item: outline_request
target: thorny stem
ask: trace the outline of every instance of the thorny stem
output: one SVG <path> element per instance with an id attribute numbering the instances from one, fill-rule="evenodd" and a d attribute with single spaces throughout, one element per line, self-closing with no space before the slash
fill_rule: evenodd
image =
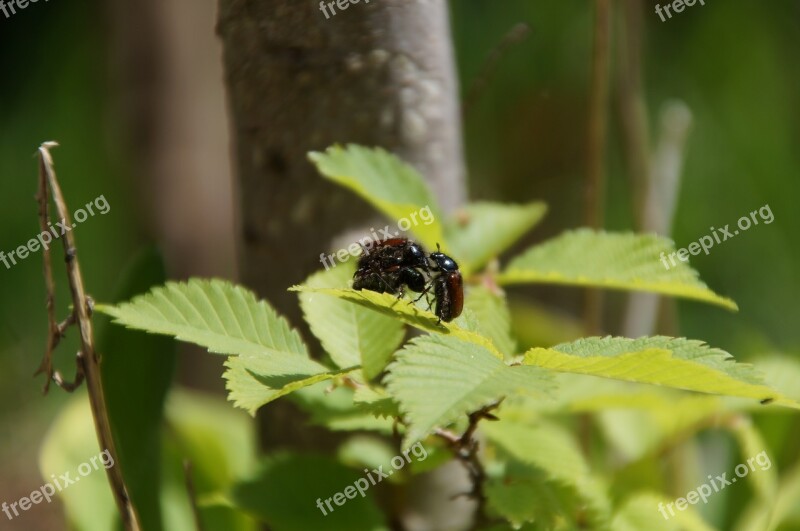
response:
<path id="1" fill-rule="evenodd" d="M 68 280 L 72 297 L 73 311 L 61 324 L 55 318 L 55 287 L 49 246 L 43 248 L 44 273 L 47 292 L 47 307 L 49 331 L 45 355 L 36 374 L 45 373 L 48 378 L 43 390 L 46 394 L 51 380 L 70 393 L 86 379 L 90 404 L 100 447 L 109 452 L 116 466 L 106 468 L 108 479 L 124 528 L 129 531 L 140 531 L 136 510 L 128 496 L 112 434 L 101 378 L 99 363 L 95 350 L 91 317 L 92 301 L 85 293 L 73 232 L 67 231 L 62 234 Z M 56 142 L 44 142 L 39 149 L 39 190 L 38 197 L 40 226 L 43 232 L 50 230 L 48 187 L 52 194 L 59 221 L 66 227 L 72 227 L 71 217 L 54 171 L 50 148 L 57 146 Z M 77 370 L 75 382 L 67 382 L 52 366 L 52 354 L 71 325 L 78 325 L 81 347 L 77 355 Z"/>
<path id="2" fill-rule="evenodd" d="M 445 441 L 454 453 L 456 458 L 463 464 L 469 475 L 472 485 L 472 489 L 464 495 L 476 500 L 477 504 L 476 516 L 473 527 L 475 529 L 480 529 L 488 520 L 485 509 L 487 500 L 485 490 L 486 473 L 478 454 L 479 448 L 479 443 L 474 437 L 480 419 L 499 420 L 490 412 L 499 406 L 502 399 L 468 415 L 468 427 L 460 436 L 448 430 L 439 428 L 434 433 Z"/>

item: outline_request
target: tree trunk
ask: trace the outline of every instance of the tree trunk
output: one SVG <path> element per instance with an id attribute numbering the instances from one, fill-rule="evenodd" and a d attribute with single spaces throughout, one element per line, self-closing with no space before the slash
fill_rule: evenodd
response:
<path id="1" fill-rule="evenodd" d="M 297 326 L 301 321 L 296 295 L 285 290 L 320 268 L 319 256 L 338 233 L 363 225 L 371 211 L 354 195 L 322 179 L 305 156 L 310 151 L 350 142 L 383 147 L 397 154 L 424 174 L 447 212 L 464 202 L 465 192 L 459 109 L 446 3 L 405 0 L 385 0 L 350 5 L 347 10 L 325 15 L 316 3 L 291 0 L 220 0 L 218 31 L 223 41 L 225 74 L 231 117 L 235 168 L 238 178 L 241 210 L 238 234 L 241 276 L 244 283 L 268 299 Z M 297 432 L 287 433 L 292 427 L 270 423 L 272 428 L 266 435 L 266 443 L 297 442 Z"/>
<path id="2" fill-rule="evenodd" d="M 445 211 L 450 213 L 466 199 L 457 86 L 446 1 L 378 0 L 349 4 L 345 11 L 332 2 L 323 13 L 317 1 L 277 0 L 220 0 L 218 31 L 223 40 L 225 77 L 231 115 L 235 170 L 238 176 L 241 209 L 239 233 L 241 280 L 269 300 L 297 326 L 301 321 L 296 296 L 285 289 L 304 280 L 311 272 L 320 269 L 319 254 L 330 250 L 332 240 L 343 232 L 364 226 L 371 210 L 354 195 L 323 180 L 306 158 L 307 152 L 349 142 L 387 148 L 423 172 Z M 330 446 L 331 438 L 309 432 L 302 418 L 285 403 L 277 403 L 262 411 L 262 443 L 268 448 L 290 444 L 294 449 Z M 462 498 L 451 506 L 448 489 L 425 489 L 451 513 L 444 515 L 449 521 L 469 519 L 469 504 Z M 442 521 L 429 513 L 403 525 L 424 529 L 441 528 Z M 450 474 L 450 488 L 465 490 L 462 469 Z"/>

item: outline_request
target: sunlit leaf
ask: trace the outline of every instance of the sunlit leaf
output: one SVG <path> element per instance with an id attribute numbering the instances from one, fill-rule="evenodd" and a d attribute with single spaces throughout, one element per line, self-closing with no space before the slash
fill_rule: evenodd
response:
<path id="1" fill-rule="evenodd" d="M 390 393 L 400 404 L 400 408 L 409 425 L 404 442 L 404 448 L 428 435 L 434 428 L 447 426 L 460 417 L 488 405 L 504 396 L 519 393 L 545 395 L 552 387 L 547 373 L 525 366 L 510 366 L 481 346 L 453 337 L 430 335 L 414 339 L 398 353 L 395 361 L 390 364 L 385 382 Z"/>
<path id="2" fill-rule="evenodd" d="M 313 333 L 319 339 L 326 351 L 340 368 L 362 365 L 366 379 L 372 379 L 382 371 L 388 362 L 391 355 L 399 346 L 405 334 L 405 330 L 401 321 L 340 299 L 313 292 L 300 292 L 299 296 L 302 310 Z M 304 285 L 315 288 L 334 288 L 346 286 L 353 274 L 354 265 L 346 264 L 312 275 Z"/>
<path id="3" fill-rule="evenodd" d="M 699 341 L 657 336 L 637 339 L 598 337 L 584 339 L 546 349 L 535 348 L 525 352 L 524 363 L 560 372 L 583 374 L 634 382 L 651 384 L 712 394 L 751 398 L 767 403 L 773 403 L 800 409 L 800 404 L 763 385 L 761 375 L 750 365 L 735 362 L 728 352 L 712 348 Z"/>
<path id="4" fill-rule="evenodd" d="M 460 268 L 465 275 L 479 270 L 490 260 L 498 256 L 538 223 L 543 217 L 547 209 L 544 203 L 536 202 L 522 205 L 482 202 L 476 202 L 467 205 L 445 224 L 445 233 L 448 245 L 447 250 L 459 264 Z"/>
<path id="5" fill-rule="evenodd" d="M 97 305 L 96 310 L 111 315 L 118 324 L 152 333 L 168 335 L 206 348 L 213 353 L 232 355 L 262 355 L 287 354 L 307 356 L 307 350 L 299 335 L 267 302 L 257 300 L 254 294 L 246 289 L 221 280 L 192 279 L 188 282 L 169 282 L 161 287 L 153 288 L 149 293 L 135 297 L 129 302 L 116 305 Z"/>
<path id="6" fill-rule="evenodd" d="M 468 295 L 465 299 L 465 308 L 469 309 L 475 316 L 476 322 L 476 331 L 490 339 L 500 352 L 508 359 L 516 353 L 516 343 L 511 333 L 511 318 L 504 293 L 497 293 L 482 285 L 468 287 Z"/>
<path id="7" fill-rule="evenodd" d="M 388 293 L 379 293 L 367 290 L 316 288 L 305 286 L 296 286 L 289 289 L 293 291 L 319 293 L 335 297 L 355 303 L 380 313 L 394 317 L 410 325 L 423 331 L 455 337 L 482 346 L 499 359 L 503 359 L 503 355 L 497 349 L 489 339 L 460 325 L 465 323 L 466 314 L 451 322 L 439 322 L 438 318 L 432 312 L 424 310 L 407 300 Z"/>
<path id="8" fill-rule="evenodd" d="M 373 149 L 351 144 L 345 147 L 333 146 L 322 152 L 313 152 L 308 155 L 322 175 L 335 182 L 350 189 L 393 220 L 407 220 L 417 239 L 430 248 L 435 248 L 436 243 L 444 243 L 442 220 L 439 207 L 421 175 L 413 168 L 382 148 Z M 425 221 L 419 210 L 427 208 L 430 215 L 430 221 Z"/>
<path id="9" fill-rule="evenodd" d="M 569 232 L 534 247 L 512 260 L 497 280 L 502 284 L 545 283 L 652 292 L 661 294 L 698 300 L 737 310 L 735 302 L 711 291 L 699 278 L 698 273 L 687 264 L 677 260 L 674 267 L 669 260 L 669 255 L 675 252 L 673 243 L 668 239 L 654 235 L 596 232 L 586 228 Z M 668 268 L 663 265 L 662 254 L 666 257 Z"/>

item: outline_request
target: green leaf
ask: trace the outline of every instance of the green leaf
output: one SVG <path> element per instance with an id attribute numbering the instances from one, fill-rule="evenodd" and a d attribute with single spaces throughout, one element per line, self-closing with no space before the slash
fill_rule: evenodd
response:
<path id="1" fill-rule="evenodd" d="M 225 363 L 227 369 L 223 376 L 226 380 L 226 387 L 229 392 L 229 398 L 238 407 L 245 409 L 252 415 L 264 404 L 300 389 L 338 376 L 354 370 L 354 368 L 343 369 L 339 371 L 330 371 L 324 366 L 309 358 L 297 355 L 275 355 L 273 356 L 231 356 Z"/>
<path id="2" fill-rule="evenodd" d="M 778 488 L 778 478 L 777 469 L 772 461 L 770 456 L 772 453 L 759 430 L 754 426 L 750 416 L 739 416 L 730 424 L 730 428 L 737 440 L 740 449 L 741 463 L 748 468 L 748 483 L 759 497 L 766 501 L 771 501 L 775 499 Z"/>
<path id="3" fill-rule="evenodd" d="M 327 457 L 278 454 L 265 460 L 257 473 L 252 479 L 239 483 L 233 490 L 231 495 L 236 506 L 257 517 L 275 531 L 321 530 L 332 531 L 350 531 L 354 530 L 373 531 L 388 529 L 375 501 L 383 487 L 380 483 L 372 487 L 367 480 L 367 488 L 362 496 L 357 490 L 354 498 L 348 500 L 343 493 L 337 500 L 343 505 L 336 505 L 332 499 L 365 475 L 352 470 Z M 317 507 L 317 499 L 322 506 L 322 511 Z"/>
<path id="4" fill-rule="evenodd" d="M 445 224 L 445 234 L 449 251 L 459 264 L 462 273 L 466 275 L 479 270 L 492 259 L 497 257 L 539 222 L 547 211 L 545 203 L 535 202 L 523 205 L 518 205 L 484 202 L 478 202 L 469 204 Z"/>
<path id="5" fill-rule="evenodd" d="M 789 356 L 785 354 L 775 354 L 763 359 L 759 358 L 759 368 L 764 374 L 765 380 L 770 387 L 795 400 L 800 402 L 800 389 L 797 384 L 800 379 L 800 360 Z"/>
<path id="6" fill-rule="evenodd" d="M 353 191 L 393 220 L 405 219 L 413 222 L 412 214 L 418 216 L 421 209 L 428 208 L 432 219 L 414 224 L 411 229 L 422 243 L 432 248 L 438 243 L 444 244 L 440 210 L 436 201 L 426 185 L 422 176 L 413 168 L 382 148 L 373 149 L 351 144 L 343 148 L 339 146 L 332 146 L 323 153 L 315 152 L 309 153 L 309 158 L 323 176 Z"/>
<path id="7" fill-rule="evenodd" d="M 202 529 L 223 529 L 231 531 L 256 531 L 257 527 L 252 519 L 240 511 L 231 509 L 230 503 L 209 503 L 232 487 L 239 478 L 248 476 L 257 464 L 257 440 L 255 423 L 247 415 L 230 407 L 224 400 L 206 394 L 184 391 L 173 391 L 168 397 L 166 409 L 166 421 L 168 427 L 165 431 L 163 455 L 164 483 L 162 490 L 162 503 L 165 514 L 165 528 L 171 531 L 195 531 L 192 503 L 187 490 L 185 463 L 189 463 L 192 482 L 195 493 Z"/>
<path id="8" fill-rule="evenodd" d="M 634 461 L 669 447 L 695 434 L 705 420 L 720 414 L 722 410 L 722 400 L 718 396 L 681 393 L 665 389 L 651 388 L 651 392 L 629 393 L 621 393 L 617 395 L 598 396 L 596 400 L 588 400 L 583 403 L 575 403 L 575 410 L 592 411 L 597 412 L 597 423 L 617 455 L 627 461 Z"/>
<path id="9" fill-rule="evenodd" d="M 291 395 L 290 399 L 310 415 L 310 424 L 324 426 L 333 431 L 374 431 L 389 435 L 393 433 L 394 418 L 384 418 L 377 416 L 367 405 L 354 402 L 354 392 L 350 387 L 339 386 L 332 389 L 330 385 L 325 383 L 321 383 L 301 389 Z M 402 432 L 402 425 L 397 428 Z"/>
<path id="10" fill-rule="evenodd" d="M 191 462 L 193 484 L 199 497 L 229 487 L 236 477 L 242 477 L 254 468 L 256 452 L 255 427 L 250 418 L 226 405 L 224 401 L 199 394 L 173 390 L 166 400 L 164 417 L 167 428 L 159 439 L 159 455 L 146 466 L 160 469 L 160 483 L 149 486 L 160 495 L 160 504 L 163 510 L 163 528 L 172 531 L 194 531 L 193 512 L 186 489 L 185 461 Z M 40 468 L 45 484 L 66 473 L 74 480 L 78 475 L 78 467 L 100 453 L 86 392 L 81 391 L 70 398 L 55 420 L 42 445 L 40 453 Z M 56 495 L 64 504 L 70 529 L 85 531 L 106 531 L 121 528 L 102 460 L 96 460 L 99 467 Z M 210 512 L 201 506 L 200 514 L 206 529 L 224 529 L 232 531 L 256 531 L 243 515 L 227 514 L 224 518 L 225 526 L 211 527 L 208 521 L 220 521 L 219 510 Z"/>
<path id="11" fill-rule="evenodd" d="M 98 340 L 98 351 L 102 357 L 100 368 L 112 432 L 128 494 L 136 508 L 142 529 L 164 530 L 159 499 L 161 438 L 164 402 L 173 374 L 176 352 L 174 341 L 164 337 L 139 333 L 106 323 Z M 164 281 L 165 273 L 160 256 L 153 250 L 141 255 L 122 276 L 124 280 L 117 299 L 126 299 Z"/>
<path id="12" fill-rule="evenodd" d="M 364 386 L 357 388 L 353 396 L 354 403 L 361 409 L 369 412 L 377 417 L 390 418 L 400 417 L 400 413 L 398 403 L 382 388 L 376 388 Z"/>
<path id="13" fill-rule="evenodd" d="M 350 438 L 339 447 L 337 454 L 339 461 L 355 469 L 362 469 L 367 468 L 371 470 L 381 467 L 385 470 L 396 472 L 384 480 L 390 483 L 399 484 L 406 480 L 409 476 L 412 464 L 418 457 L 409 455 L 408 460 L 398 469 L 393 469 L 391 462 L 394 457 L 398 456 L 403 457 L 401 453 L 384 439 L 373 435 L 357 435 Z M 418 447 L 425 453 L 419 457 L 424 461 L 427 457 L 427 453 L 420 443 Z"/>
<path id="14" fill-rule="evenodd" d="M 409 325 L 424 331 L 456 337 L 476 344 L 485 348 L 498 358 L 503 360 L 503 356 L 489 339 L 471 330 L 466 322 L 467 312 L 457 319 L 451 322 L 438 322 L 438 318 L 431 312 L 414 305 L 408 300 L 386 293 L 379 293 L 367 290 L 316 288 L 305 286 L 293 286 L 290 291 L 310 292 L 323 294 L 339 298 L 365 307 L 377 312 L 397 318 Z"/>
<path id="15" fill-rule="evenodd" d="M 758 496 L 752 497 L 743 511 L 734 531 L 749 531 L 755 529 L 767 531 L 772 531 L 779 528 L 782 524 L 793 523 L 795 526 L 785 525 L 780 529 L 795 529 L 800 518 L 797 500 L 800 499 L 800 464 L 798 464 L 783 475 L 774 498 L 768 499 Z"/>
<path id="16" fill-rule="evenodd" d="M 670 447 L 696 433 L 702 422 L 725 411 L 723 397 L 711 395 L 685 392 L 673 389 L 602 378 L 587 379 L 583 374 L 558 373 L 555 379 L 560 391 L 556 399 L 543 404 L 520 404 L 504 403 L 504 417 L 513 414 L 522 415 L 536 412 L 540 415 L 555 415 L 589 413 L 594 415 L 595 422 L 617 458 L 624 462 L 640 459 L 645 455 Z"/>
<path id="17" fill-rule="evenodd" d="M 490 477 L 486 485 L 486 494 L 489 507 L 516 527 L 529 523 L 537 523 L 539 529 L 575 529 L 578 525 L 571 516 L 576 512 L 580 503 L 574 492 L 551 480 L 539 469 L 512 459 L 505 459 L 502 475 Z"/>
<path id="18" fill-rule="evenodd" d="M 167 335 L 205 347 L 212 353 L 232 355 L 295 355 L 308 356 L 306 348 L 297 332 L 265 301 L 258 301 L 253 293 L 246 289 L 221 280 L 192 279 L 187 283 L 168 282 L 165 286 L 152 289 L 148 294 L 135 297 L 132 301 L 114 306 L 97 304 L 96 309 L 113 317 L 116 323 L 153 333 Z"/>
<path id="19" fill-rule="evenodd" d="M 576 373 L 713 394 L 750 398 L 800 409 L 800 404 L 763 385 L 761 377 L 750 364 L 736 363 L 728 352 L 711 348 L 702 342 L 693 340 L 656 336 L 636 340 L 624 338 L 588 338 L 546 349 L 534 348 L 525 353 L 523 363 L 560 372 Z"/>
<path id="20" fill-rule="evenodd" d="M 548 478 L 572 489 L 589 505 L 592 515 L 600 521 L 606 520 L 610 514 L 610 503 L 606 495 L 604 486 L 597 477 L 593 476 L 577 444 L 571 435 L 556 424 L 542 423 L 532 426 L 501 419 L 499 422 L 486 422 L 481 424 L 481 430 L 491 442 L 499 447 L 514 460 L 533 466 L 545 473 Z"/>
<path id="21" fill-rule="evenodd" d="M 54 479 L 68 473 L 70 478 L 74 480 L 79 477 L 77 468 L 102 452 L 99 447 L 87 394 L 83 390 L 69 398 L 52 424 L 41 446 L 39 464 L 44 486 L 48 484 L 55 487 Z M 106 531 L 117 528 L 119 519 L 104 466 L 100 461 L 96 460 L 100 467 L 67 487 L 59 491 L 53 498 L 59 498 L 64 505 L 67 520 L 72 528 L 82 531 Z"/>
<path id="22" fill-rule="evenodd" d="M 398 401 L 409 426 L 403 445 L 404 449 L 429 434 L 436 426 L 444 427 L 462 416 L 479 409 L 506 395 L 517 393 L 540 394 L 551 389 L 547 373 L 524 366 L 509 366 L 482 346 L 455 338 L 436 335 L 415 338 L 397 354 L 396 359 L 388 368 L 389 373 L 385 379 L 390 394 Z"/>
<path id="23" fill-rule="evenodd" d="M 498 289 L 490 290 L 486 285 L 469 286 L 465 300 L 465 307 L 475 315 L 476 321 L 476 331 L 490 340 L 502 352 L 507 360 L 516 353 L 516 343 L 511 333 L 511 319 L 504 293 Z"/>
<path id="24" fill-rule="evenodd" d="M 319 340 L 336 365 L 343 368 L 361 365 L 366 379 L 372 379 L 384 369 L 392 354 L 402 342 L 405 332 L 401 321 L 340 299 L 321 295 L 313 292 L 301 292 L 299 296 L 301 307 L 312 332 Z M 312 275 L 304 284 L 313 288 L 335 288 L 345 286 L 352 277 L 355 265 L 347 264 Z"/>
<path id="25" fill-rule="evenodd" d="M 596 232 L 586 228 L 569 232 L 530 249 L 510 262 L 507 268 L 497 279 L 501 284 L 532 283 L 547 283 L 626 290 L 644 291 L 697 300 L 719 305 L 732 310 L 739 309 L 734 302 L 711 291 L 699 278 L 697 272 L 688 265 L 678 261 L 674 267 L 668 260 L 669 270 L 663 265 L 661 255 L 667 256 L 675 251 L 673 243 L 668 239 L 651 234 L 614 233 Z"/>
<path id="26" fill-rule="evenodd" d="M 610 528 L 616 531 L 640 531 L 644 529 L 651 531 L 713 531 L 712 527 L 705 523 L 696 513 L 693 507 L 688 507 L 688 510 L 679 511 L 673 516 L 665 510 L 670 519 L 665 519 L 659 511 L 659 504 L 665 505 L 673 501 L 653 493 L 641 492 L 628 498 L 615 513 Z"/>

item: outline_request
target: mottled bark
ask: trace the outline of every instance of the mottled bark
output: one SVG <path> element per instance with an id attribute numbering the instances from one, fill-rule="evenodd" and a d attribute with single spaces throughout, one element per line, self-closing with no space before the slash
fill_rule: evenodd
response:
<path id="1" fill-rule="evenodd" d="M 320 268 L 319 254 L 330 250 L 331 239 L 345 230 L 362 225 L 372 211 L 354 195 L 323 180 L 307 159 L 307 151 L 323 149 L 335 143 L 356 143 L 387 148 L 422 171 L 447 212 L 453 210 L 465 198 L 458 97 L 445 1 L 383 0 L 350 5 L 348 9 L 326 17 L 317 2 L 290 0 L 220 0 L 218 31 L 223 40 L 225 76 L 231 115 L 235 169 L 238 176 L 241 209 L 239 231 L 241 280 L 269 300 L 296 325 L 301 321 L 296 295 L 285 290 Z M 280 423 L 266 435 L 267 443 L 291 440 L 296 445 L 298 433 L 286 433 L 293 426 Z"/>
<path id="2" fill-rule="evenodd" d="M 356 203 L 352 195 L 323 181 L 306 159 L 307 151 L 323 149 L 336 142 L 383 146 L 404 158 L 425 174 L 445 207 L 451 210 L 463 199 L 460 127 L 445 2 L 397 1 L 376 1 L 367 5 L 357 3 L 327 19 L 315 2 L 221 0 L 218 28 L 224 43 L 224 59 L 234 137 L 235 162 L 240 184 L 241 212 L 242 270 L 245 282 L 270 298 L 283 312 L 297 316 L 295 296 L 285 292 L 286 287 L 302 280 L 306 274 L 320 267 L 319 256 L 336 234 L 363 221 L 369 211 Z"/>
<path id="3" fill-rule="evenodd" d="M 452 211 L 466 199 L 458 96 L 446 2 L 442 0 L 376 0 L 354 4 L 325 16 L 316 1 L 279 0 L 220 0 L 218 31 L 223 40 L 225 77 L 231 114 L 233 148 L 241 208 L 238 239 L 242 280 L 271 302 L 295 324 L 301 323 L 296 295 L 285 290 L 320 268 L 319 256 L 340 233 L 363 226 L 373 211 L 350 193 L 322 179 L 305 157 L 308 151 L 324 149 L 334 143 L 356 143 L 390 149 L 423 173 L 447 213 Z M 462 498 L 451 503 L 452 492 L 467 490 L 464 471 L 456 468 L 440 478 L 449 489 L 424 489 L 429 501 L 437 500 L 435 512 L 411 501 L 404 518 L 406 527 L 420 529 L 457 528 L 470 518 L 470 504 Z M 330 445 L 330 438 L 308 432 L 301 417 L 283 402 L 264 409 L 262 441 L 269 449 L 283 444 L 298 448 Z"/>

